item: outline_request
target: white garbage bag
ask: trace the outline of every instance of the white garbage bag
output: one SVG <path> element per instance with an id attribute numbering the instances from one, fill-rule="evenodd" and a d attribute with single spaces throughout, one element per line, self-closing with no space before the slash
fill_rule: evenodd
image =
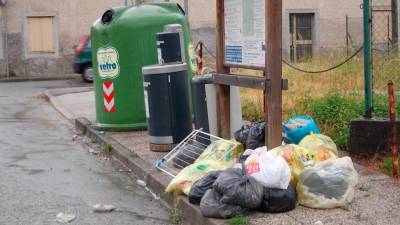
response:
<path id="1" fill-rule="evenodd" d="M 347 157 L 328 160 L 318 163 L 312 167 L 308 167 L 300 174 L 297 186 L 298 200 L 301 205 L 313 208 L 333 208 L 346 206 L 351 203 L 354 197 L 355 187 L 358 182 L 358 174 L 354 168 L 351 158 Z"/>
<path id="2" fill-rule="evenodd" d="M 245 161 L 246 174 L 252 176 L 258 181 L 265 187 L 272 188 L 287 189 L 291 178 L 291 172 L 289 166 L 283 157 L 275 155 L 271 153 L 264 150 L 255 150 Z"/>

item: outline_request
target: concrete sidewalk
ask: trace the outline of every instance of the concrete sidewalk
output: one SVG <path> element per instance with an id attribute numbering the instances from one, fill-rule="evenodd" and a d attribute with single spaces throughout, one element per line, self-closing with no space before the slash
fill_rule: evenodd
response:
<path id="1" fill-rule="evenodd" d="M 290 212 L 282 214 L 269 214 L 253 213 L 249 215 L 252 224 L 258 225 L 265 224 L 314 224 L 319 221 L 323 224 L 400 224 L 400 186 L 389 177 L 360 165 L 355 164 L 356 169 L 359 173 L 359 183 L 356 189 L 354 202 L 349 207 L 341 209 L 320 210 L 312 209 L 300 206 Z M 107 143 L 111 147 L 113 155 L 124 163 L 134 171 L 137 175 L 147 182 L 149 188 L 153 189 L 164 201 L 172 210 L 176 204 L 172 195 L 164 193 L 164 189 L 171 179 L 165 175 L 154 170 L 152 166 L 156 160 L 162 156 L 162 153 L 154 153 L 149 150 L 147 132 L 143 131 L 139 132 L 99 132 L 94 130 L 91 125 L 95 119 L 94 104 L 94 96 L 92 90 L 62 89 L 64 90 L 54 90 L 46 92 L 47 97 L 53 105 L 60 112 L 69 119 L 75 120 L 77 128 L 98 141 Z M 226 220 L 221 220 L 207 219 L 202 216 L 197 206 L 191 205 L 185 196 L 178 199 L 178 207 L 183 213 L 184 220 L 190 224 L 206 225 L 207 224 L 226 224 Z"/>

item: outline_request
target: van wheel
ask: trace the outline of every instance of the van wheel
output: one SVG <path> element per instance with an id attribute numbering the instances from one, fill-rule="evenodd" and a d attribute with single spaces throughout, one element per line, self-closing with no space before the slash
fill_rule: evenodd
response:
<path id="1" fill-rule="evenodd" d="M 82 74 L 82 77 L 85 82 L 87 82 L 92 83 L 93 81 L 93 70 L 91 66 L 89 66 L 85 68 Z"/>

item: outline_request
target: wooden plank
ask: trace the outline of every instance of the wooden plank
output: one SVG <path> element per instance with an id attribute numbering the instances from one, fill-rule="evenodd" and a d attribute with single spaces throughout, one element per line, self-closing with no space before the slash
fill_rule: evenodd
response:
<path id="1" fill-rule="evenodd" d="M 265 118 L 268 124 L 266 132 L 266 144 L 270 150 L 271 149 L 281 145 L 282 133 L 282 89 L 281 91 L 282 83 L 282 1 L 272 0 L 265 0 L 265 4 L 266 8 L 265 12 L 266 22 L 266 64 L 265 75 L 266 80 L 270 80 L 270 90 L 265 94 L 266 114 Z"/>
<path id="2" fill-rule="evenodd" d="M 268 79 L 263 78 L 265 77 L 249 76 L 245 75 L 229 74 L 213 74 L 213 83 L 216 84 L 235 86 L 246 88 L 256 89 L 261 90 L 268 92 L 271 90 L 271 81 Z M 282 79 L 281 82 L 281 90 L 288 90 L 288 80 L 286 79 Z"/>
<path id="3" fill-rule="evenodd" d="M 229 74 L 213 74 L 213 83 L 216 84 L 228 85 L 233 86 L 237 86 L 241 87 L 248 88 L 263 90 L 265 89 L 265 78 L 262 77 L 250 76 L 235 75 Z"/>
<path id="4" fill-rule="evenodd" d="M 281 79 L 281 90 L 288 90 L 288 80 L 286 79 Z M 271 81 L 270 79 L 266 79 L 265 84 L 265 89 L 263 89 L 267 92 L 270 92 L 271 90 L 271 85 L 272 87 Z"/>
<path id="5" fill-rule="evenodd" d="M 217 101 L 217 112 L 218 128 L 219 136 L 223 138 L 230 139 L 230 86 L 224 85 L 216 85 Z M 217 12 L 216 19 L 216 59 L 216 69 L 217 73 L 222 74 L 226 74 L 230 72 L 229 68 L 224 66 L 224 0 L 216 0 L 216 8 Z"/>
<path id="6" fill-rule="evenodd" d="M 254 70 L 264 70 L 264 67 L 259 66 L 255 66 L 240 64 L 229 63 L 225 62 L 224 64 L 226 67 L 235 68 L 251 69 Z"/>

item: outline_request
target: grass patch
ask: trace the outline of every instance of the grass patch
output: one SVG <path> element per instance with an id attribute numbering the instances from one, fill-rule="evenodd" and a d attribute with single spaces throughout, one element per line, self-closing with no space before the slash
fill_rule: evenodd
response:
<path id="1" fill-rule="evenodd" d="M 251 99 L 245 98 L 242 97 L 242 110 L 243 118 L 246 120 L 254 122 L 259 122 L 263 120 L 262 111 L 262 110 L 259 103 L 257 102 L 252 101 Z"/>
<path id="2" fill-rule="evenodd" d="M 319 98 L 307 97 L 292 97 L 291 104 L 284 104 L 284 113 L 283 117 L 286 121 L 291 117 L 297 115 L 309 115 L 315 119 L 322 133 L 332 138 L 337 145 L 342 149 L 347 149 L 349 140 L 350 130 L 350 120 L 362 117 L 364 112 L 364 103 L 363 96 L 358 93 L 354 93 L 343 94 L 337 91 L 332 91 Z M 262 109 L 259 109 L 255 102 L 250 101 L 248 97 L 242 97 L 242 106 L 244 118 L 253 122 L 257 122 L 263 119 L 261 116 Z M 375 94 L 374 97 L 374 117 L 388 117 L 388 103 L 387 96 L 382 94 L 380 95 Z M 396 110 L 398 115 L 400 115 L 400 97 L 396 95 Z"/>
<path id="3" fill-rule="evenodd" d="M 384 157 L 381 164 L 381 170 L 386 174 L 390 176 L 393 176 L 393 157 Z M 399 159 L 399 165 L 400 163 L 400 157 Z"/>
<path id="4" fill-rule="evenodd" d="M 364 102 L 361 95 L 355 94 L 347 95 L 343 95 L 337 92 L 332 92 L 319 99 L 307 99 L 303 101 L 300 107 L 296 110 L 293 111 L 300 115 L 310 115 L 315 119 L 320 128 L 321 132 L 331 137 L 340 148 L 347 149 L 350 132 L 350 124 L 351 120 L 362 116 L 364 112 Z M 388 117 L 388 107 L 387 96 L 381 95 L 374 95 L 374 117 Z M 400 114 L 400 99 L 397 99 L 397 110 Z"/>
<path id="5" fill-rule="evenodd" d="M 364 84 L 363 59 L 362 54 L 360 54 L 344 65 L 334 70 L 319 74 L 308 74 L 297 71 L 283 64 L 283 78 L 288 79 L 289 83 L 289 89 L 283 92 L 282 96 L 283 100 L 282 104 L 283 120 L 286 121 L 292 116 L 297 115 L 307 115 L 311 116 L 316 120 L 321 132 L 331 137 L 340 148 L 346 149 L 348 145 L 349 135 L 349 126 L 351 119 L 362 117 L 364 113 Z M 395 91 L 400 92 L 400 75 L 397 71 L 400 66 L 400 62 L 397 52 L 389 54 L 379 54 L 374 51 L 373 89 L 374 87 L 374 111 L 373 115 L 376 117 L 388 117 L 387 82 L 391 79 L 395 85 Z M 242 88 L 241 92 L 242 110 L 244 119 L 254 122 L 263 121 L 264 109 L 263 111 L 264 97 L 262 91 Z M 313 61 L 295 64 L 298 67 L 307 70 L 318 70 L 331 67 L 348 56 L 339 53 L 330 57 L 313 59 Z M 245 69 L 232 69 L 232 73 L 237 74 L 257 76 L 262 76 L 264 72 Z M 400 96 L 397 95 L 395 101 L 398 115 L 400 115 Z"/>
<path id="6" fill-rule="evenodd" d="M 247 225 L 251 224 L 250 219 L 248 217 L 241 215 L 236 215 L 236 216 L 228 220 L 228 224 L 231 225 Z"/>

